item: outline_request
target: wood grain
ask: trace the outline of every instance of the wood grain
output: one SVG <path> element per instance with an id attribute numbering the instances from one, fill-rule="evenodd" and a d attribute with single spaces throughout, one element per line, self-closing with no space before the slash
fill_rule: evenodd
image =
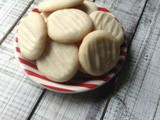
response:
<path id="1" fill-rule="evenodd" d="M 125 120 L 147 120 L 160 119 L 159 116 L 160 84 L 160 78 L 159 74 L 160 70 L 159 64 L 160 60 L 159 54 L 160 54 L 159 46 L 160 48 L 160 37 L 159 39 L 160 31 L 160 12 L 159 14 L 160 8 L 160 1 L 156 0 L 149 0 L 144 11 L 144 12 L 136 33 L 132 42 L 132 43 L 128 57 L 128 58 L 123 71 L 119 79 L 119 85 L 118 85 L 114 95 L 113 96 L 108 105 L 104 119 L 107 120 L 118 120 L 116 119 Z"/>
<path id="2" fill-rule="evenodd" d="M 47 91 L 45 95 L 42 99 L 32 118 L 32 119 L 39 120 L 53 120 L 51 119 L 58 120 L 85 120 L 83 119 L 92 120 L 97 120 L 104 117 L 101 117 L 105 108 L 107 105 L 110 98 L 109 97 L 110 93 L 112 90 L 111 86 L 113 86 L 113 82 L 108 85 L 103 87 L 107 89 L 102 89 L 96 92 L 77 95 L 69 95 L 59 94 L 49 91 Z M 106 1 L 108 2 L 103 2 L 102 0 L 96 3 L 98 3 L 103 4 L 109 8 L 116 14 L 126 28 L 127 35 L 129 40 L 131 41 L 131 39 L 133 36 L 140 18 L 141 14 L 142 11 L 146 1 L 145 0 L 141 1 L 133 0 L 134 1 L 125 0 L 127 1 L 117 0 L 113 2 L 110 0 Z M 124 6 L 128 6 L 129 7 L 124 7 Z"/>

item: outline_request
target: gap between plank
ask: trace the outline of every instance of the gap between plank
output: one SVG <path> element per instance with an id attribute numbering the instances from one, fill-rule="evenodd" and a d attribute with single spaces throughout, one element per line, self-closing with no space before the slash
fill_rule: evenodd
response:
<path id="1" fill-rule="evenodd" d="M 156 115 L 158 110 L 160 99 L 160 95 L 157 102 L 155 113 L 154 111 L 154 114 L 153 119 L 151 120 L 155 120 Z"/>
<path id="2" fill-rule="evenodd" d="M 3 37 L 0 41 L 0 46 L 3 42 L 14 28 L 19 20 L 20 20 L 30 7 L 33 3 L 35 0 L 31 0 L 33 1 L 29 2 L 29 4 L 23 11 L 18 18 L 13 24 L 11 27 Z"/>
<path id="3" fill-rule="evenodd" d="M 114 92 L 114 89 L 117 87 L 114 87 L 114 86 L 120 75 L 122 71 L 114 78 L 112 79 L 115 79 L 113 85 L 112 87 L 111 85 L 111 89 L 109 91 L 109 96 L 105 105 L 104 109 L 100 118 L 100 120 L 103 120 L 107 109 L 110 101 Z"/>
<path id="4" fill-rule="evenodd" d="M 115 90 L 115 89 L 117 86 L 119 82 L 116 83 L 117 80 L 118 80 L 120 73 L 119 74 L 115 79 L 117 79 L 115 80 L 115 84 L 113 86 L 113 90 L 112 88 L 111 92 L 110 96 L 109 96 L 104 108 L 103 113 L 102 111 L 102 115 L 100 119 L 101 120 L 103 120 L 105 116 L 105 114 L 107 110 L 109 103 Z M 143 8 L 137 23 L 135 29 L 135 30 L 131 39 L 131 41 L 132 42 L 128 43 L 128 52 L 130 47 L 130 46 L 132 43 L 133 37 L 134 39 L 135 34 L 137 31 L 139 25 L 142 17 L 145 9 L 148 2 L 148 0 L 146 0 L 146 1 Z M 122 67 L 122 69 L 121 72 L 123 69 Z"/>
<path id="5" fill-rule="evenodd" d="M 43 90 L 35 105 L 32 110 L 27 119 L 28 120 L 30 120 L 34 114 L 37 108 L 41 101 L 47 90 L 45 89 L 43 89 Z"/>
<path id="6" fill-rule="evenodd" d="M 143 15 L 143 13 L 145 9 L 148 2 L 148 0 L 146 0 L 146 1 L 142 10 L 142 13 L 141 13 L 137 23 L 135 29 L 134 33 L 131 39 L 131 42 L 129 43 L 128 44 L 128 48 L 130 48 L 131 43 L 132 45 L 132 41 L 134 37 L 140 23 L 141 19 Z"/>

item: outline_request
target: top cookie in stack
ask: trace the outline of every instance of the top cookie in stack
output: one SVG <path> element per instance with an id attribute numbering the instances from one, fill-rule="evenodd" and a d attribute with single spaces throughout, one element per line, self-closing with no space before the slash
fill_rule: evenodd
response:
<path id="1" fill-rule="evenodd" d="M 38 10 L 41 12 L 53 12 L 57 10 L 63 9 L 70 8 L 80 5 L 85 1 L 83 0 L 44 0 L 44 2 L 41 2 L 38 7 Z"/>
<path id="2" fill-rule="evenodd" d="M 108 72 L 115 67 L 118 61 L 120 52 L 120 47 L 124 41 L 124 37 L 123 30 L 120 23 L 109 13 L 103 12 L 98 11 L 97 7 L 93 2 L 81 0 L 45 0 L 39 4 L 38 9 L 41 13 L 35 13 L 31 12 L 20 24 L 18 31 L 18 44 L 20 48 L 22 55 L 27 59 L 32 60 L 36 60 L 37 66 L 39 71 L 46 77 L 53 81 L 60 82 L 65 82 L 71 79 L 76 73 L 78 69 L 82 69 L 84 73 L 91 75 L 98 76 L 103 75 Z"/>

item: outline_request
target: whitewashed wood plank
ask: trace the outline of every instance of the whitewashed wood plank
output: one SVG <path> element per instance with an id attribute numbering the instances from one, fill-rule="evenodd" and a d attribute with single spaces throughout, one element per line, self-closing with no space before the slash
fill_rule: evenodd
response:
<path id="1" fill-rule="evenodd" d="M 0 3 L 0 43 L 4 40 L 7 35 L 15 25 L 17 21 L 24 13 L 33 2 L 35 0 L 1 0 Z"/>
<path id="2" fill-rule="evenodd" d="M 159 36 L 160 30 L 160 12 L 159 14 L 160 8 L 160 1 L 156 0 L 149 0 L 146 7 L 135 36 L 132 42 L 132 43 L 127 61 L 127 62 L 119 80 L 120 81 L 116 91 L 109 103 L 104 119 L 107 120 L 118 120 L 116 119 L 125 120 L 153 120 L 156 113 L 157 107 L 159 100 L 160 95 L 159 90 L 160 92 L 160 79 L 159 72 L 160 70 L 158 65 L 160 60 L 159 55 L 160 54 L 159 47 L 160 40 Z"/>
<path id="3" fill-rule="evenodd" d="M 11 120 L 13 119 L 18 120 L 27 119 L 34 107 L 42 93 L 43 89 L 44 88 L 40 87 L 31 81 L 24 73 L 20 67 L 19 63 L 18 62 L 15 58 L 14 56 L 15 48 L 13 42 L 14 44 L 14 38 L 16 30 L 15 28 L 7 37 L 4 42 L 0 45 L 0 120 Z M 38 0 L 34 2 L 34 4 L 30 7 L 32 8 L 37 5 L 39 0 Z"/>
<path id="4" fill-rule="evenodd" d="M 108 96 L 110 96 L 106 93 L 112 89 L 107 89 L 106 91 L 104 90 L 99 91 L 91 94 L 89 93 L 77 95 L 69 95 L 59 94 L 48 91 L 47 92 L 40 103 L 32 118 L 34 120 L 86 120 L 84 119 L 91 120 L 99 120 L 101 117 L 108 101 Z M 139 6 L 136 4 L 138 4 L 137 0 L 130 1 L 128 0 L 122 2 L 121 0 L 117 0 L 117 2 L 114 1 L 114 4 L 112 2 L 112 0 L 108 0 L 108 2 L 102 3 L 100 3 L 112 7 L 108 7 L 117 15 L 119 15 L 119 19 L 120 18 L 127 29 L 126 28 L 130 41 L 133 36 L 134 32 L 136 28 L 135 25 L 137 25 L 142 10 L 145 4 L 145 0 L 141 1 L 139 1 Z M 127 12 L 125 11 L 133 11 L 131 15 L 130 12 L 125 13 Z M 123 6 L 129 6 L 127 7 L 121 7 Z M 120 16 L 121 14 L 122 16 L 121 18 Z M 109 5 L 112 4 L 113 4 L 113 5 Z M 134 12 L 133 10 L 134 7 Z"/>
<path id="5" fill-rule="evenodd" d="M 157 111 L 158 103 L 159 105 L 160 95 L 160 65 L 159 67 L 160 59 L 160 55 L 159 57 L 160 51 L 160 29 L 160 12 L 159 14 L 160 8 L 160 1 L 152 1 L 152 4 L 158 5 L 157 6 L 153 8 L 156 9 L 157 12 L 153 15 L 155 15 L 153 20 L 152 21 L 152 25 L 147 39 L 152 43 L 145 46 L 151 49 L 150 52 L 144 55 L 144 58 L 149 60 L 150 62 L 148 66 L 149 66 L 146 72 L 143 80 L 143 84 L 141 86 L 137 100 L 135 105 L 132 111 L 130 118 L 134 120 L 135 116 L 139 119 L 146 119 L 150 120 L 154 119 L 154 115 L 157 113 L 159 114 Z M 153 52 L 151 51 L 152 49 L 153 51 Z M 158 120 L 158 117 L 157 118 Z"/>
<path id="6" fill-rule="evenodd" d="M 90 119 L 94 120 L 95 119 L 99 119 L 101 115 L 102 110 L 104 101 L 106 96 L 103 94 L 102 96 L 101 92 L 107 93 L 103 91 L 94 93 L 86 94 L 71 95 L 59 94 L 49 91 L 47 91 L 47 93 L 43 98 L 32 119 L 37 120 L 79 120 Z M 104 99 L 103 97 L 104 95 Z"/>

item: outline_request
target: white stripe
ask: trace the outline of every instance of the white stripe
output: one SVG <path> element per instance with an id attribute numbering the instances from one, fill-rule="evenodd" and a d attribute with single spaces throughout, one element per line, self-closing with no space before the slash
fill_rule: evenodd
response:
<path id="1" fill-rule="evenodd" d="M 85 84 L 90 84 L 101 85 L 107 82 L 100 80 L 91 80 L 84 83 Z"/>
<path id="2" fill-rule="evenodd" d="M 30 76 L 28 77 L 33 78 L 31 79 L 37 83 L 51 86 L 59 88 L 71 90 L 76 91 L 86 91 L 90 89 L 91 88 L 89 88 L 78 86 L 65 85 L 59 84 L 61 83 L 57 84 L 59 83 L 55 83 L 48 81 L 46 81 L 40 78 L 38 78 L 34 76 Z"/>
<path id="3" fill-rule="evenodd" d="M 115 19 L 116 18 L 112 13 L 108 12 L 109 16 L 110 15 Z"/>
<path id="4" fill-rule="evenodd" d="M 24 69 L 30 70 L 30 71 L 40 75 L 43 76 L 37 69 L 31 67 L 24 64 L 23 63 Z"/>
<path id="5" fill-rule="evenodd" d="M 115 73 L 112 73 L 108 75 L 107 76 L 111 78 L 115 76 Z"/>

